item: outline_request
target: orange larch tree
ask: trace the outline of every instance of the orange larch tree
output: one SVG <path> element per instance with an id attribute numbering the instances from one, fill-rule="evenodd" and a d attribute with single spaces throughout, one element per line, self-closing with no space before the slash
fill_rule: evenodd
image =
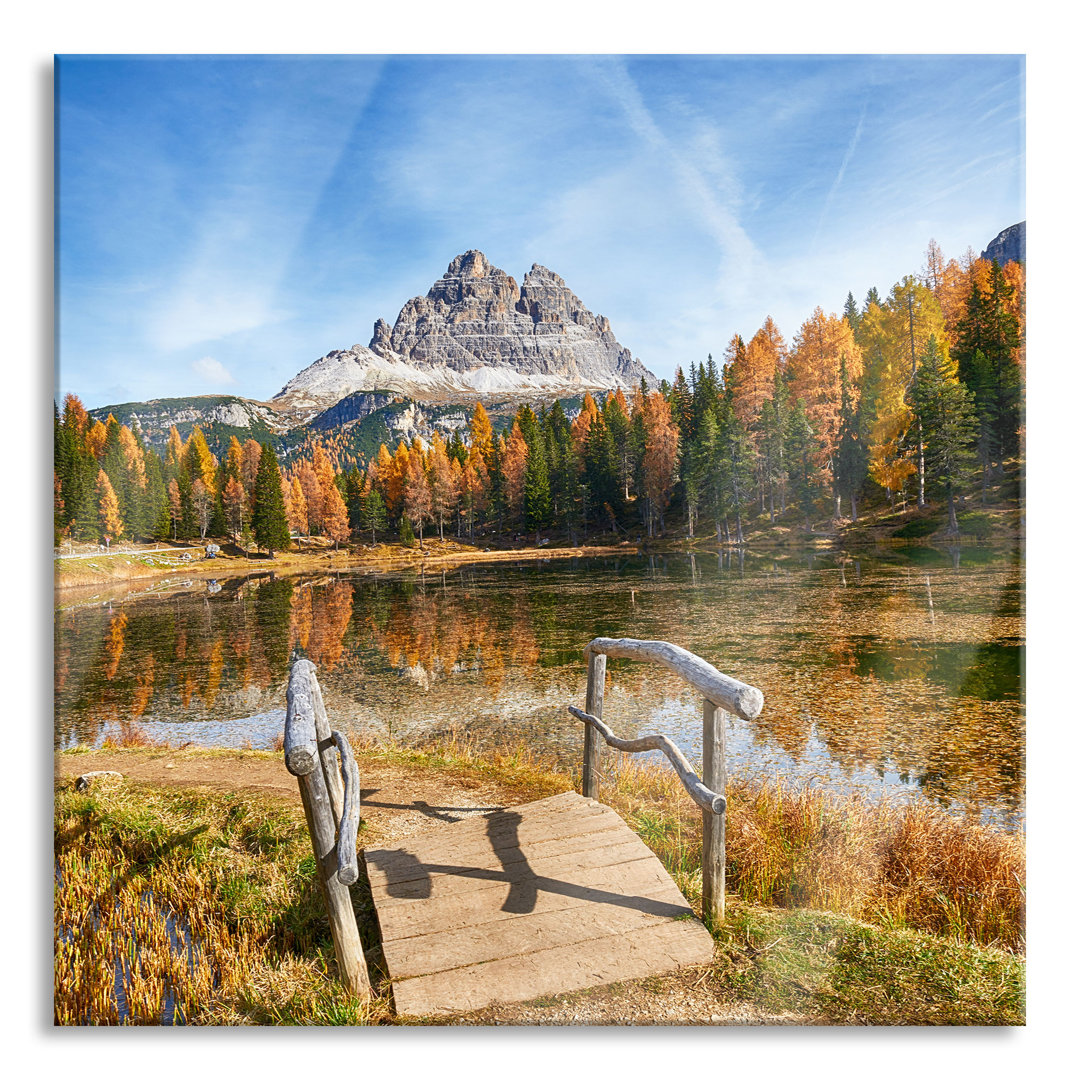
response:
<path id="1" fill-rule="evenodd" d="M 323 524 L 323 498 L 322 487 L 311 463 L 305 460 L 301 462 L 297 470 L 297 477 L 304 499 L 307 522 L 307 530 L 314 532 L 320 532 Z"/>
<path id="2" fill-rule="evenodd" d="M 845 360 L 848 377 L 853 386 L 858 385 L 863 370 L 862 353 L 855 341 L 851 326 L 845 319 L 834 314 L 826 315 L 819 305 L 804 323 L 794 341 L 794 348 L 786 365 L 791 375 L 792 397 L 804 401 L 806 413 L 821 441 L 817 465 L 830 467 L 836 454 L 840 424 L 841 384 L 840 372 L 841 358 Z"/>
<path id="3" fill-rule="evenodd" d="M 342 543 L 348 540 L 350 532 L 348 513 L 344 500 L 336 484 L 332 479 L 322 492 L 323 506 L 323 520 L 322 525 L 323 533 L 334 542 L 335 549 Z"/>
<path id="4" fill-rule="evenodd" d="M 246 498 L 244 488 L 238 479 L 230 476 L 223 491 L 223 501 L 225 509 L 227 523 L 234 540 L 238 540 L 243 532 Z"/>
<path id="5" fill-rule="evenodd" d="M 770 315 L 744 349 L 735 349 L 731 363 L 725 373 L 725 380 L 732 386 L 732 405 L 736 415 L 746 430 L 752 431 L 764 403 L 772 399 L 776 373 L 783 366 L 787 351 L 784 340 Z"/>
<path id="6" fill-rule="evenodd" d="M 516 519 L 522 510 L 524 491 L 524 482 L 528 453 L 528 447 L 515 418 L 506 447 L 502 463 L 507 509 L 512 519 Z"/>
<path id="7" fill-rule="evenodd" d="M 403 496 L 403 513 L 418 531 L 421 549 L 423 547 L 423 524 L 432 519 L 432 499 L 430 486 L 424 465 L 423 452 L 415 445 L 412 452 L 406 451 L 407 462 Z"/>
<path id="8" fill-rule="evenodd" d="M 96 485 L 96 491 L 98 502 L 98 520 L 101 537 L 108 542 L 119 538 L 122 531 L 122 525 L 117 497 L 110 481 L 104 470 L 99 470 Z"/>
<path id="9" fill-rule="evenodd" d="M 584 458 L 585 445 L 591 425 L 600 412 L 591 394 L 585 392 L 580 411 L 571 424 L 571 433 L 576 458 L 580 466 Z"/>
<path id="10" fill-rule="evenodd" d="M 446 519 L 452 516 L 457 504 L 458 492 L 450 462 L 446 452 L 445 442 L 437 432 L 433 435 L 430 468 L 432 496 L 432 510 L 434 518 L 438 523 L 440 540 L 444 539 L 444 524 Z"/>
<path id="11" fill-rule="evenodd" d="M 298 535 L 307 535 L 309 530 L 307 500 L 298 477 L 294 475 L 290 482 L 290 496 L 287 507 L 289 518 L 290 529 Z"/>
<path id="12" fill-rule="evenodd" d="M 470 424 L 470 445 L 478 450 L 483 456 L 486 465 L 490 465 L 493 437 L 493 429 L 486 411 L 481 403 L 477 402 Z"/>
<path id="13" fill-rule="evenodd" d="M 674 486 L 678 456 L 678 430 L 673 420 L 668 403 L 660 392 L 653 392 L 645 399 L 644 412 L 645 430 L 644 481 L 647 506 L 648 536 L 655 536 L 655 523 L 658 518 L 661 533 L 664 528 L 664 515 Z"/>

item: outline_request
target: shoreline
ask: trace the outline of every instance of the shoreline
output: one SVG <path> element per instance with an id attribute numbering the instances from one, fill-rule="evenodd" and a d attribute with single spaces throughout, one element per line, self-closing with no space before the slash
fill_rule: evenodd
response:
<path id="1" fill-rule="evenodd" d="M 71 597 L 79 590 L 180 576 L 189 579 L 221 579 L 261 572 L 298 573 L 333 570 L 365 570 L 378 573 L 396 573 L 412 569 L 422 572 L 471 564 L 542 560 L 591 556 L 750 553 L 763 549 L 776 552 L 813 549 L 822 552 L 857 552 L 872 548 L 898 549 L 946 542 L 932 536 L 914 539 L 862 535 L 846 537 L 840 532 L 799 537 L 754 537 L 741 544 L 716 543 L 714 538 L 671 538 L 570 547 L 556 546 L 487 549 L 465 545 L 455 541 L 428 541 L 424 549 L 407 549 L 392 543 L 359 550 L 344 548 L 336 552 L 328 546 L 306 551 L 249 556 L 224 555 L 210 561 L 203 556 L 203 546 L 137 549 L 113 553 L 54 557 L 54 596 Z M 1023 531 L 1010 536 L 997 535 L 982 541 L 967 537 L 950 540 L 950 544 L 964 546 L 1007 541 L 1024 545 Z M 188 552 L 190 562 L 177 557 Z"/>
<path id="2" fill-rule="evenodd" d="M 120 552 L 96 557 L 106 567 L 87 560 L 71 559 L 65 567 L 63 557 L 56 557 L 54 567 L 54 594 L 69 597 L 78 590 L 179 576 L 195 579 L 222 579 L 268 571 L 282 573 L 360 569 L 383 573 L 395 573 L 412 569 L 420 572 L 475 563 L 526 561 L 544 561 L 554 558 L 642 554 L 641 546 L 630 543 L 574 547 L 535 547 L 486 550 L 460 547 L 432 546 L 431 542 L 423 551 L 381 545 L 373 552 L 325 549 L 317 551 L 284 553 L 273 557 L 220 557 L 213 560 L 197 557 L 189 563 L 151 560 L 163 552 Z M 173 551 L 200 550 L 178 548 Z"/>

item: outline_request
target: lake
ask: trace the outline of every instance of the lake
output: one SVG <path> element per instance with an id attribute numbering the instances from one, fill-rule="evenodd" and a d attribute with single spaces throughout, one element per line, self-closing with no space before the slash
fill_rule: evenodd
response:
<path id="1" fill-rule="evenodd" d="M 766 706 L 755 722 L 728 719 L 729 768 L 902 798 L 923 795 L 954 811 L 1015 828 L 1024 822 L 1024 591 L 1022 557 L 1015 548 L 966 545 L 949 549 L 906 547 L 853 554 L 806 552 L 559 558 L 541 562 L 475 564 L 428 576 L 347 571 L 286 577 L 268 573 L 219 581 L 157 582 L 145 593 L 76 602 L 61 596 L 55 622 L 55 740 L 58 747 L 98 742 L 130 720 L 176 744 L 269 748 L 282 728 L 289 657 L 302 654 L 316 662 L 332 724 L 351 733 L 415 741 L 457 730 L 490 747 L 526 742 L 572 765 L 581 753 L 582 728 L 566 711 L 566 704 L 584 705 L 586 670 L 581 650 L 595 636 L 658 638 L 681 645 L 764 693 Z M 694 759 L 701 757 L 700 699 L 675 676 L 641 662 L 609 660 L 604 717 L 620 736 L 666 732 Z"/>

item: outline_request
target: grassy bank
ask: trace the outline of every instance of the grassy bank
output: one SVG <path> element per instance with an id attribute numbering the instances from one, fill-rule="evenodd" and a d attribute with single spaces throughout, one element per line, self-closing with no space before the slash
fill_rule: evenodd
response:
<path id="1" fill-rule="evenodd" d="M 355 545 L 335 550 L 332 545 L 317 539 L 305 542 L 303 549 L 276 553 L 273 558 L 262 552 L 243 553 L 235 547 L 212 559 L 205 559 L 205 545 L 179 545 L 165 551 L 158 545 L 147 545 L 145 550 L 89 554 L 90 544 L 75 548 L 79 557 L 61 557 L 54 559 L 54 579 L 57 590 L 179 575 L 198 578 L 221 578 L 269 570 L 283 574 L 351 568 L 390 572 L 413 569 L 433 572 L 468 563 L 550 559 L 590 555 L 623 554 L 636 548 L 615 538 L 581 548 L 555 544 L 538 547 L 490 547 L 427 538 L 423 546 L 406 547 L 400 544 Z"/>
<path id="2" fill-rule="evenodd" d="M 351 891 L 378 996 L 362 1007 L 333 980 L 333 954 L 300 805 L 251 793 L 156 787 L 106 779 L 82 794 L 63 781 L 56 795 L 56 1023 L 394 1024 L 370 895 L 362 879 Z M 717 958 L 696 980 L 694 989 L 722 1006 L 748 1002 L 772 1010 L 794 1009 L 809 1023 L 930 1024 L 1023 1024 L 1023 849 L 1016 838 L 956 822 L 931 808 L 881 808 L 773 785 L 757 786 L 736 780 L 731 783 L 728 837 L 729 919 L 715 931 Z M 666 770 L 629 766 L 609 770 L 601 793 L 660 856 L 693 905 L 700 911 L 700 816 Z M 522 748 L 482 754 L 466 741 L 451 740 L 421 748 L 386 745 L 356 746 L 359 764 L 389 763 L 428 778 L 441 772 L 495 779 L 520 803 L 571 788 L 574 780 Z M 361 846 L 374 839 L 362 828 Z"/>

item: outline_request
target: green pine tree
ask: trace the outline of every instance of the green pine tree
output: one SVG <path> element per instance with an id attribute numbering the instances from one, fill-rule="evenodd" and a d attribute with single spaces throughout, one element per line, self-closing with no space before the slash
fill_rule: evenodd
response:
<path id="1" fill-rule="evenodd" d="M 387 513 L 385 503 L 378 490 L 373 485 L 361 502 L 360 511 L 359 528 L 366 530 L 370 529 L 372 534 L 372 544 L 376 544 L 376 532 L 385 530 L 387 526 Z"/>
<path id="2" fill-rule="evenodd" d="M 919 371 L 919 376 L 912 393 L 914 407 L 923 427 L 927 478 L 931 485 L 944 493 L 948 507 L 950 535 L 959 535 L 955 506 L 955 488 L 970 464 L 970 445 L 977 426 L 972 394 L 951 371 L 935 339 L 931 335 Z"/>
<path id="3" fill-rule="evenodd" d="M 256 476 L 252 520 L 252 526 L 257 546 L 266 549 L 272 558 L 275 550 L 287 550 L 290 543 L 290 535 L 281 487 L 280 472 L 274 451 L 269 443 L 264 443 Z"/>
<path id="4" fill-rule="evenodd" d="M 816 434 L 806 412 L 805 404 L 800 397 L 791 408 L 786 435 L 786 455 L 788 463 L 788 476 L 792 495 L 804 516 L 805 527 L 808 532 L 811 528 L 811 517 L 816 507 L 816 498 L 818 491 L 818 475 L 813 459 L 817 447 Z"/>
<path id="5" fill-rule="evenodd" d="M 852 293 L 849 290 L 844 306 L 844 318 L 848 321 L 853 333 L 857 335 L 861 318 L 857 305 Z"/>
<path id="6" fill-rule="evenodd" d="M 522 433 L 529 450 L 526 462 L 523 493 L 523 515 L 526 528 L 536 531 L 538 544 L 540 531 L 551 523 L 553 509 L 548 460 L 547 440 L 539 422 L 526 407 L 522 407 L 530 414 L 531 422 L 522 426 Z"/>

